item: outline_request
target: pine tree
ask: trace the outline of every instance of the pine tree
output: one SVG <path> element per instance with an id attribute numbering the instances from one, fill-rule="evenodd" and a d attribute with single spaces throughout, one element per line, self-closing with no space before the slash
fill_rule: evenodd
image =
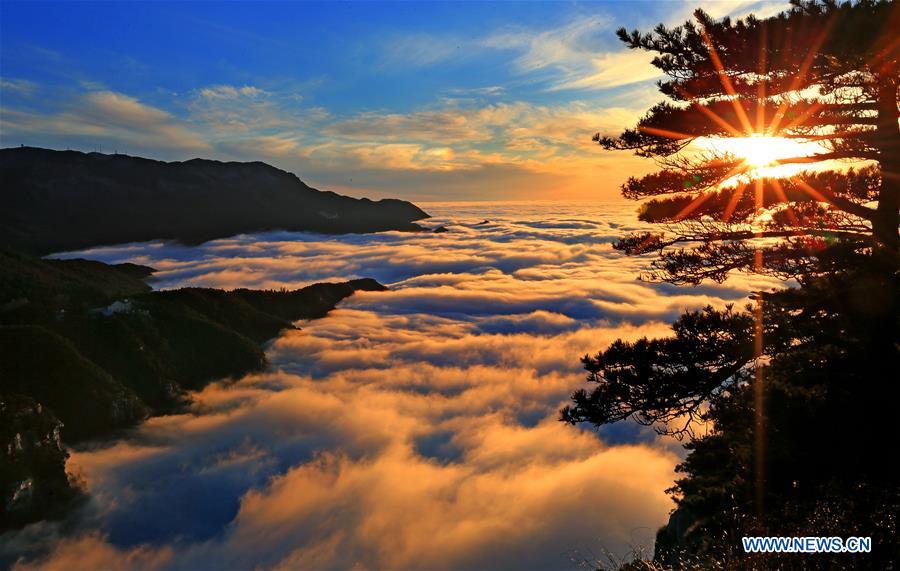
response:
<path id="1" fill-rule="evenodd" d="M 641 178 L 631 178 L 621 187 L 625 198 L 646 199 L 639 216 L 645 221 L 665 224 L 665 231 L 629 236 L 616 246 L 630 254 L 664 249 L 650 277 L 677 283 L 698 283 L 705 279 L 723 280 L 730 270 L 748 268 L 788 276 L 810 270 L 809 256 L 837 241 L 852 244 L 860 252 L 878 249 L 897 259 L 900 198 L 900 128 L 898 124 L 898 75 L 900 71 L 900 3 L 872 0 L 849 2 L 793 0 L 792 9 L 767 19 L 714 20 L 701 10 L 695 12 L 696 21 L 672 28 L 661 25 L 648 34 L 620 29 L 617 34 L 628 47 L 657 53 L 652 63 L 667 76 L 658 86 L 669 100 L 652 107 L 635 128 L 614 137 L 594 135 L 605 149 L 630 149 L 663 165 L 660 171 Z M 767 168 L 734 152 L 728 140 L 771 136 L 755 143 L 785 145 L 785 139 L 815 152 L 777 158 L 778 169 Z M 761 247 L 757 238 L 774 238 Z"/>
<path id="2" fill-rule="evenodd" d="M 756 294 L 745 310 L 707 308 L 682 315 L 669 338 L 617 341 L 596 355 L 583 357 L 589 388 L 575 391 L 560 420 L 601 426 L 628 418 L 687 440 L 688 457 L 677 469 L 681 476 L 670 491 L 678 506 L 657 536 L 655 559 L 663 568 L 689 569 L 842 568 L 883 568 L 900 558 L 896 513 L 900 506 L 900 476 L 884 464 L 895 428 L 883 405 L 900 400 L 900 287 L 898 221 L 900 210 L 900 127 L 898 123 L 898 74 L 900 70 L 900 5 L 887 1 L 794 1 L 788 11 L 767 19 L 715 20 L 698 10 L 693 21 L 671 29 L 661 26 L 649 33 L 617 31 L 628 47 L 657 52 L 653 63 L 668 76 L 658 87 L 670 100 L 653 107 L 635 128 L 614 137 L 594 137 L 605 149 L 629 149 L 660 162 L 663 170 L 623 184 L 625 197 L 643 201 L 639 216 L 663 229 L 625 237 L 616 246 L 627 253 L 660 252 L 648 277 L 683 285 L 725 279 L 733 270 L 748 270 L 797 279 L 798 287 Z M 815 560 L 743 554 L 741 535 L 847 535 L 850 531 L 874 537 L 879 549 L 865 557 L 819 556 Z M 798 141 L 814 152 L 779 156 L 775 165 L 737 150 L 735 142 L 748 141 L 752 150 L 758 142 L 789 148 Z M 693 430 L 698 422 L 706 424 L 702 436 Z"/>

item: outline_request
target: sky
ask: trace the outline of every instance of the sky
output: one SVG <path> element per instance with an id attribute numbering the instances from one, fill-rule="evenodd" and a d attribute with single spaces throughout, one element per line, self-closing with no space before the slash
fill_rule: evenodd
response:
<path id="1" fill-rule="evenodd" d="M 661 97 L 653 83 L 659 78 L 646 53 L 627 50 L 614 35 L 618 27 L 647 30 L 659 23 L 680 24 L 700 5 L 714 16 L 768 15 L 782 10 L 788 2 L 751 0 L 712 1 L 383 3 L 377 2 L 292 3 L 20 2 L 0 1 L 0 146 L 28 146 L 124 153 L 165 160 L 184 160 L 196 157 L 240 161 L 261 160 L 293 172 L 310 185 L 357 196 L 406 198 L 412 200 L 615 200 L 625 178 L 653 170 L 652 162 L 622 153 L 605 152 L 591 142 L 592 133 L 614 134 L 631 125 Z"/>

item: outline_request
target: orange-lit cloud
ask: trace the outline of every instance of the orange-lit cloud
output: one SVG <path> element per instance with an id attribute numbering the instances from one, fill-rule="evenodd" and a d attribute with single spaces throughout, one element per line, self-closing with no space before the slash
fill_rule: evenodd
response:
<path id="1" fill-rule="evenodd" d="M 86 255 L 110 261 L 133 260 L 160 268 L 158 286 L 295 287 L 316 281 L 371 275 L 391 285 L 391 291 L 356 294 L 327 317 L 283 334 L 267 347 L 271 370 L 233 382 L 217 383 L 196 394 L 191 413 L 153 418 L 115 446 L 76 451 L 69 466 L 86 477 L 92 499 L 79 516 L 84 536 L 61 540 L 45 533 L 50 551 L 21 560 L 18 569 L 61 568 L 80 557 L 100 565 L 121 568 L 414 569 L 555 569 L 573 567 L 575 554 L 608 551 L 616 555 L 651 545 L 656 528 L 665 523 L 672 501 L 664 494 L 682 451 L 676 441 L 655 439 L 651 431 L 626 423 L 595 432 L 559 424 L 556 411 L 584 381 L 578 357 L 600 350 L 616 339 L 667 335 L 666 322 L 684 309 L 745 301 L 748 291 L 777 285 L 773 280 L 737 276 L 725 284 L 685 289 L 634 281 L 643 260 L 623 257 L 609 247 L 615 235 L 642 228 L 626 205 L 483 204 L 430 205 L 434 225 L 447 225 L 447 234 L 390 233 L 328 237 L 299 233 L 271 233 L 220 240 L 195 247 L 154 244 L 99 248 Z"/>
<path id="2" fill-rule="evenodd" d="M 275 92 L 252 86 L 212 85 L 184 95 L 170 95 L 184 113 L 181 117 L 124 93 L 90 90 L 64 103 L 63 111 L 47 112 L 3 106 L 2 144 L 40 144 L 41 139 L 61 140 L 75 148 L 106 146 L 109 150 L 185 160 L 197 156 L 235 160 L 263 160 L 296 173 L 307 182 L 356 195 L 468 199 L 529 198 L 580 199 L 617 197 L 617 186 L 628 175 L 650 170 L 651 165 L 630 155 L 604 153 L 589 140 L 594 132 L 614 133 L 634 123 L 656 96 L 646 89 L 626 104 L 602 105 L 584 100 L 543 106 L 519 101 L 448 100 L 405 113 L 369 111 L 336 118 L 324 107 L 305 105 L 302 95 L 290 90 Z M 6 80 L 4 89 L 13 89 L 16 85 Z M 495 87 L 485 93 L 499 93 Z"/>

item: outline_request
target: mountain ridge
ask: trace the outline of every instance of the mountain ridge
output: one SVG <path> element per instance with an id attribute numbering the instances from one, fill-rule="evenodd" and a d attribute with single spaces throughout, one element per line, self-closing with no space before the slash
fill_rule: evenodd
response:
<path id="1" fill-rule="evenodd" d="M 129 155 L 61 151 L 32 147 L 0 148 L 0 191 L 5 207 L 0 212 L 0 245 L 37 256 L 104 245 L 158 239 L 194 243 L 246 233 L 274 230 L 308 231 L 332 234 L 423 230 L 415 221 L 430 217 L 415 205 L 404 200 L 355 198 L 309 187 L 295 174 L 260 161 L 244 162 L 196 158 L 183 161 L 165 161 Z"/>

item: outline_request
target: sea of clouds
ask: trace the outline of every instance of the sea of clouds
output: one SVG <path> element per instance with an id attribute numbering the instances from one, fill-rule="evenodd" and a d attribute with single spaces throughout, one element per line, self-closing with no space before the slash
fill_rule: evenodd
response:
<path id="1" fill-rule="evenodd" d="M 40 524 L 3 539 L 2 549 L 24 553 L 15 569 L 559 569 L 576 567 L 586 559 L 619 559 L 635 548 L 651 554 L 654 535 L 673 506 L 666 494 L 682 451 L 678 442 L 655 438 L 652 431 L 626 422 L 597 431 L 558 423 L 558 410 L 584 379 L 578 358 L 599 351 L 616 339 L 666 335 L 669 322 L 686 309 L 746 302 L 749 291 L 777 286 L 766 278 L 739 276 L 725 283 L 686 288 L 636 281 L 651 258 L 627 258 L 610 247 L 616 238 L 640 228 L 632 204 L 480 203 L 423 204 L 433 216 L 428 226 L 445 226 L 449 232 L 330 236 L 281 232 L 237 236 L 192 247 L 163 243 L 132 244 L 63 255 L 157 267 L 154 287 L 296 288 L 316 282 L 371 277 L 390 287 L 390 292 L 359 292 L 323 319 L 304 323 L 268 344 L 269 371 L 215 384 L 196 394 L 189 414 L 153 418 L 115 442 L 75 450 L 68 466 L 84 478 L 91 494 L 76 527 Z"/>

